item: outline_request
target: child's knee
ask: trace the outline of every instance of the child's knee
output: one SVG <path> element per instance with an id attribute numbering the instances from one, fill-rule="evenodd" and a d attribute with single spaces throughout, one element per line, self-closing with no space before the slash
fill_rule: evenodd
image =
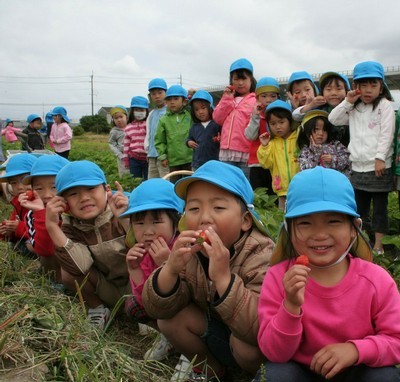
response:
<path id="1" fill-rule="evenodd" d="M 258 346 L 252 345 L 244 342 L 240 340 L 233 336 L 231 336 L 230 341 L 233 356 L 240 367 L 245 370 L 249 372 L 254 373 L 259 369 L 261 364 L 266 361 Z"/>

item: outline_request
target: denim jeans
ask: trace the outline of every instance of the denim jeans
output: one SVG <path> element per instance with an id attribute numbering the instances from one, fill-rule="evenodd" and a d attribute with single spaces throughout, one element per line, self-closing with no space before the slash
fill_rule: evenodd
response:
<path id="1" fill-rule="evenodd" d="M 148 165 L 147 160 L 137 160 L 133 158 L 129 158 L 129 162 L 130 172 L 134 178 L 143 178 L 143 180 L 147 180 L 148 176 Z"/>

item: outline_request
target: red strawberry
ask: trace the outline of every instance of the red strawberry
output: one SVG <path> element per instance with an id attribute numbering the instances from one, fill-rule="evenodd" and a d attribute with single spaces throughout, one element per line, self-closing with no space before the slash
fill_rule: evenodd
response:
<path id="1" fill-rule="evenodd" d="M 356 95 L 360 95 L 361 94 L 361 90 L 359 89 L 354 90 L 356 91 Z"/>
<path id="2" fill-rule="evenodd" d="M 4 226 L 6 225 L 6 221 L 4 221 L 1 223 L 3 227 Z"/>
<path id="3" fill-rule="evenodd" d="M 296 258 L 295 264 L 303 265 L 308 267 L 309 265 L 309 260 L 307 256 L 305 255 L 301 255 Z"/>
<path id="4" fill-rule="evenodd" d="M 70 211 L 70 207 L 68 203 L 66 203 L 66 206 L 64 210 L 64 213 L 68 213 Z"/>
<path id="5" fill-rule="evenodd" d="M 196 240 L 196 243 L 202 245 L 204 244 L 204 242 L 210 245 L 211 243 L 204 230 L 200 232 L 199 236 Z"/>
<path id="6" fill-rule="evenodd" d="M 35 198 L 34 192 L 31 190 L 27 190 L 29 191 L 26 191 L 27 200 L 29 201 L 33 201 Z"/>
<path id="7" fill-rule="evenodd" d="M 295 100 L 298 100 L 299 99 L 299 95 L 297 94 L 294 95 Z"/>
<path id="8" fill-rule="evenodd" d="M 232 85 L 228 85 L 227 87 L 229 88 L 231 92 L 234 92 L 235 91 L 235 87 Z"/>

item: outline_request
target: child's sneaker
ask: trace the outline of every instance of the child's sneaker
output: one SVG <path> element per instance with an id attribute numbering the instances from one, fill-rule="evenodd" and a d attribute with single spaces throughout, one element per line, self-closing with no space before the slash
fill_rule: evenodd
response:
<path id="1" fill-rule="evenodd" d="M 185 381 L 188 376 L 190 372 L 191 364 L 189 360 L 182 354 L 181 355 L 178 362 L 175 367 L 175 371 L 170 380 L 170 382 L 178 382 Z"/>
<path id="2" fill-rule="evenodd" d="M 92 325 L 97 327 L 102 330 L 105 326 L 109 319 L 110 315 L 110 310 L 102 304 L 95 308 L 89 308 L 88 310 L 87 321 Z"/>
<path id="3" fill-rule="evenodd" d="M 160 333 L 159 337 L 157 337 L 156 341 L 155 341 L 150 349 L 146 352 L 144 356 L 144 360 L 150 360 L 159 361 L 163 360 L 174 353 L 175 351 L 173 345 L 168 341 L 164 335 Z"/>
<path id="4" fill-rule="evenodd" d="M 204 373 L 191 370 L 188 375 L 184 381 L 189 382 L 224 382 L 225 380 L 223 376 L 219 377 L 215 376 L 209 377 Z"/>
<path id="5" fill-rule="evenodd" d="M 153 334 L 157 333 L 159 332 L 155 329 L 145 324 L 139 323 L 138 324 L 139 334 L 143 336 L 148 336 L 146 335 Z"/>

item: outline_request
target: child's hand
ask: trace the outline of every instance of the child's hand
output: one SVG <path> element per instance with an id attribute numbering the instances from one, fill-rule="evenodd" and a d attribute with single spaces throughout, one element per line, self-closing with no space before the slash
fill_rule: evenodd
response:
<path id="1" fill-rule="evenodd" d="M 353 365 L 357 362 L 359 355 L 358 351 L 354 344 L 350 343 L 339 343 L 335 344 L 331 344 L 324 347 L 315 354 L 310 365 L 310 369 L 314 372 L 321 375 L 328 380 L 332 378 L 344 369 Z"/>
<path id="2" fill-rule="evenodd" d="M 68 207 L 68 204 L 64 198 L 60 196 L 55 196 L 47 202 L 46 209 L 46 227 L 56 226 L 58 227 L 60 216 Z"/>
<path id="3" fill-rule="evenodd" d="M 18 200 L 20 202 L 21 206 L 25 208 L 30 210 L 37 211 L 43 209 L 44 209 L 44 204 L 40 198 L 35 191 L 31 190 L 28 190 L 28 191 L 19 195 Z"/>
<path id="4" fill-rule="evenodd" d="M 150 255 L 153 259 L 157 266 L 161 266 L 168 258 L 171 252 L 169 248 L 167 243 L 163 237 L 159 237 L 153 241 L 148 251 Z"/>
<path id="5" fill-rule="evenodd" d="M 144 247 L 144 244 L 140 243 L 136 243 L 132 248 L 130 248 L 126 256 L 126 261 L 128 269 L 129 270 L 138 268 L 144 257 L 146 253 L 146 251 Z"/>
<path id="6" fill-rule="evenodd" d="M 258 101 L 257 101 L 253 109 L 253 114 L 256 115 L 260 115 L 261 111 L 266 107 L 264 106 Z"/>
<path id="7" fill-rule="evenodd" d="M 300 100 L 298 94 L 293 95 L 290 91 L 287 91 L 286 94 L 290 102 L 293 109 L 293 110 L 297 109 L 300 105 Z"/>
<path id="8" fill-rule="evenodd" d="M 107 191 L 107 197 L 108 203 L 114 216 L 118 217 L 125 211 L 126 211 L 129 201 L 127 197 L 123 192 L 123 188 L 118 181 L 115 181 L 116 190 L 118 190 L 113 194 L 110 188 Z"/>
<path id="9" fill-rule="evenodd" d="M 2 222 L 1 226 L 0 233 L 5 236 L 10 237 L 14 235 L 17 229 L 19 222 L 18 220 L 6 220 Z"/>
<path id="10" fill-rule="evenodd" d="M 384 161 L 379 159 L 375 159 L 375 173 L 376 177 L 382 177 L 384 174 L 384 170 L 385 172 L 386 165 Z"/>
<path id="11" fill-rule="evenodd" d="M 267 146 L 269 144 L 271 137 L 271 135 L 267 132 L 264 133 L 259 136 L 260 141 L 263 146 Z"/>
<path id="12" fill-rule="evenodd" d="M 351 104 L 353 104 L 360 98 L 361 94 L 361 92 L 358 86 L 358 84 L 356 88 L 357 89 L 351 90 L 349 91 L 346 96 L 346 100 Z"/>
<path id="13" fill-rule="evenodd" d="M 227 97 L 234 98 L 235 87 L 233 85 L 229 85 L 226 87 L 225 88 L 223 92 L 223 96 Z"/>
<path id="14" fill-rule="evenodd" d="M 293 314 L 300 314 L 300 309 L 304 302 L 304 297 L 305 289 L 311 269 L 304 265 L 295 264 L 286 272 L 283 278 L 283 283 L 286 294 L 286 297 L 284 301 L 284 305 L 289 312 Z"/>
<path id="15" fill-rule="evenodd" d="M 190 140 L 189 140 L 187 144 L 188 146 L 189 147 L 193 149 L 196 149 L 198 147 L 198 143 L 194 142 L 196 141 Z"/>
<path id="16" fill-rule="evenodd" d="M 310 110 L 314 109 L 326 104 L 326 100 L 323 96 L 319 95 L 320 96 L 312 97 L 307 97 L 307 99 L 306 103 L 311 106 L 309 110 Z"/>
<path id="17" fill-rule="evenodd" d="M 322 154 L 320 158 L 320 159 L 324 165 L 331 165 L 332 161 L 332 155 L 330 154 Z"/>
<path id="18" fill-rule="evenodd" d="M 164 167 L 168 167 L 168 163 L 169 164 L 167 159 L 161 161 L 161 165 Z"/>

